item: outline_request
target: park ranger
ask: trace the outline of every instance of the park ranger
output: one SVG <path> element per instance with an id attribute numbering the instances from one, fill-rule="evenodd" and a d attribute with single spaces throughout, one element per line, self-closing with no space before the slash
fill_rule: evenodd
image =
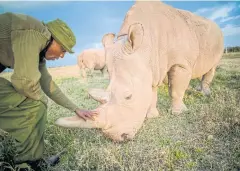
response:
<path id="1" fill-rule="evenodd" d="M 46 67 L 46 60 L 54 60 L 59 58 L 63 58 L 66 52 L 74 53 L 72 49 L 76 43 L 76 39 L 73 33 L 66 23 L 59 19 L 54 20 L 46 23 L 38 21 L 38 20 L 30 16 L 22 14 L 16 14 L 8 12 L 0 15 L 0 73 L 7 68 L 13 68 L 13 73 L 10 81 L 1 77 L 0 78 L 0 129 L 1 129 L 9 133 L 17 140 L 17 156 L 15 156 L 14 160 L 16 164 L 29 163 L 33 163 L 39 161 L 42 157 L 44 150 L 44 133 L 47 113 L 47 96 L 53 100 L 56 103 L 68 109 L 84 119 L 93 119 L 93 116 L 98 114 L 97 111 L 90 111 L 81 109 L 68 99 L 54 82 Z"/>

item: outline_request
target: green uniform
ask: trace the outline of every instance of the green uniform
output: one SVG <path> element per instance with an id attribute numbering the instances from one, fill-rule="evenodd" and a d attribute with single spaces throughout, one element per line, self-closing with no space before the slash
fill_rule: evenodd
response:
<path id="1" fill-rule="evenodd" d="M 47 69 L 45 59 L 40 60 L 39 54 L 47 45 L 51 37 L 51 34 L 46 26 L 41 22 L 29 16 L 21 14 L 4 13 L 0 15 L 0 65 L 14 69 L 13 73 L 11 77 L 11 82 L 5 79 L 0 77 L 0 128 L 12 134 L 18 142 L 16 162 L 20 162 L 28 160 L 36 160 L 42 157 L 44 146 L 44 141 L 43 141 L 46 118 L 47 105 L 48 97 L 58 104 L 72 111 L 76 110 L 77 106 L 68 99 L 54 82 Z"/>

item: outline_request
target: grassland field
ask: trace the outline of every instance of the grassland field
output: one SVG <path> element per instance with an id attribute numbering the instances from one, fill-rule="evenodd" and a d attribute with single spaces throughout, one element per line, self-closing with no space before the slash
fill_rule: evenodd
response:
<path id="1" fill-rule="evenodd" d="M 58 165 L 49 169 L 52 171 L 115 171 L 157 171 L 164 170 L 175 171 L 179 170 L 184 171 L 190 170 L 205 171 L 240 171 L 240 53 L 224 55 L 218 68 L 211 86 L 211 97 L 204 96 L 193 88 L 199 84 L 199 80 L 192 80 L 190 84 L 192 88 L 188 89 L 185 94 L 184 101 L 189 110 L 178 116 L 172 115 L 168 110 L 170 106 L 170 100 L 166 84 L 160 87 L 158 93 L 158 100 L 157 107 L 161 113 L 160 118 L 150 119 L 146 120 L 134 140 L 123 143 L 114 143 L 110 140 L 104 137 L 100 130 L 94 129 L 68 129 L 59 127 L 53 124 L 59 117 L 75 115 L 73 113 L 49 100 L 48 117 L 45 134 L 45 149 L 44 158 L 66 149 L 67 153 L 62 156 L 61 161 Z M 81 108 L 88 109 L 93 109 L 97 107 L 98 103 L 89 97 L 87 93 L 88 88 L 106 88 L 109 82 L 109 80 L 101 75 L 100 71 L 95 71 L 93 76 L 84 81 L 79 76 L 78 66 L 70 66 L 68 67 L 50 68 L 49 70 L 55 81 L 66 95 Z M 8 142 L 8 138 L 0 143 L 0 159 L 12 151 Z M 5 73 L 0 75 L 5 78 L 10 79 L 11 73 Z M 7 157 L 4 162 L 9 162 Z"/>

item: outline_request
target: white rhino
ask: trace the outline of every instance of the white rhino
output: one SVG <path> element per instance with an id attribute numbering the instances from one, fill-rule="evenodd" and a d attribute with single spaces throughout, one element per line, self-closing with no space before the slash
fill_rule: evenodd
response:
<path id="1" fill-rule="evenodd" d="M 77 62 L 80 69 L 81 75 L 84 78 L 86 78 L 86 72 L 89 71 L 91 76 L 93 72 L 95 70 L 100 70 L 104 76 L 104 72 L 106 71 L 105 54 L 104 49 L 86 49 L 80 53 L 77 58 Z"/>
<path id="2" fill-rule="evenodd" d="M 213 22 L 205 18 L 196 15 L 190 12 L 174 8 L 162 2 L 145 1 L 137 1 L 130 9 L 126 15 L 116 41 L 113 42 L 114 34 L 106 34 L 103 38 L 102 42 L 105 48 L 106 59 L 111 64 L 107 64 L 110 74 L 109 94 L 93 91 L 89 93 L 93 98 L 103 103 L 97 108 L 100 113 L 95 119 L 95 121 L 84 121 L 76 116 L 61 118 L 56 121 L 57 124 L 64 127 L 95 128 L 100 128 L 106 136 L 110 137 L 113 141 L 122 141 L 128 139 L 132 139 L 141 127 L 146 117 L 157 117 L 159 113 L 156 107 L 157 99 L 157 89 L 162 83 L 165 77 L 168 76 L 169 94 L 172 100 L 171 107 L 173 113 L 180 113 L 186 109 L 183 99 L 186 90 L 191 79 L 202 77 L 201 88 L 203 92 L 209 92 L 209 87 L 214 75 L 215 69 L 219 62 L 224 50 L 223 35 L 219 27 Z"/>

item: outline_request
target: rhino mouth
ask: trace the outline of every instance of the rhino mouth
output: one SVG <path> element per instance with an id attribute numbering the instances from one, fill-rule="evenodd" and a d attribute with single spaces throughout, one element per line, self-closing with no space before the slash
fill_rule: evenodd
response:
<path id="1" fill-rule="evenodd" d="M 114 99 L 111 96 L 110 92 L 103 89 L 90 89 L 89 94 L 93 99 L 101 103 L 95 110 L 99 110 L 99 115 L 95 117 L 95 120 L 89 120 L 85 121 L 79 117 L 75 116 L 59 118 L 55 123 L 59 126 L 67 128 L 87 128 L 89 129 L 96 128 L 101 130 L 105 136 L 115 142 L 120 142 L 129 140 L 133 139 L 135 135 L 140 128 L 145 118 L 145 110 L 140 109 L 136 106 L 137 107 L 122 105 L 113 103 Z M 132 95 L 130 95 L 126 98 L 131 98 Z"/>

